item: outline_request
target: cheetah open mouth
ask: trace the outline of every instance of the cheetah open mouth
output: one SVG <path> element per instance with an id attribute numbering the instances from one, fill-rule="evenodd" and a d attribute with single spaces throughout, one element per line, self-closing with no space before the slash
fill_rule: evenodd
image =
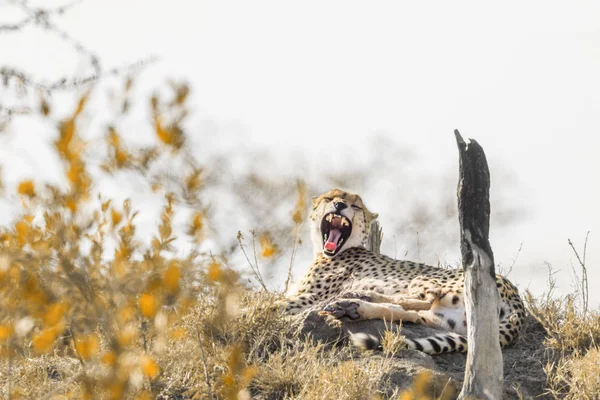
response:
<path id="1" fill-rule="evenodd" d="M 323 237 L 323 250 L 326 255 L 333 256 L 338 253 L 344 243 L 350 235 L 352 230 L 352 224 L 345 216 L 331 212 L 325 215 L 321 223 L 321 233 Z"/>

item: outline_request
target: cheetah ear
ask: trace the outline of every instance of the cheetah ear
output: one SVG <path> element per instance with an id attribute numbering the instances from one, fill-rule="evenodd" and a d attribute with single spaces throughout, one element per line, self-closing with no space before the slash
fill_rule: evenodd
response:
<path id="1" fill-rule="evenodd" d="M 316 196 L 312 197 L 312 202 L 313 208 L 316 208 L 318 206 L 320 198 L 320 196 Z"/>
<path id="2" fill-rule="evenodd" d="M 378 216 L 378 213 L 371 213 L 371 221 L 373 221 L 377 220 Z"/>

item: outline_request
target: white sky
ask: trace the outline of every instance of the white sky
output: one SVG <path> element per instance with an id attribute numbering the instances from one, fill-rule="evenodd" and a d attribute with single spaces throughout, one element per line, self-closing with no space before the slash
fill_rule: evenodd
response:
<path id="1" fill-rule="evenodd" d="M 545 260 L 563 271 L 558 275 L 563 288 L 568 289 L 571 257 L 567 237 L 581 247 L 586 231 L 591 230 L 588 260 L 592 282 L 600 282 L 600 189 L 598 179 L 600 144 L 600 2 L 519 1 L 491 2 L 307 1 L 229 1 L 87 0 L 59 19 L 62 27 L 99 54 L 105 66 L 126 64 L 154 54 L 162 60 L 144 73 L 141 85 L 151 89 L 168 77 L 188 80 L 194 88 L 194 112 L 220 122 L 221 129 L 235 131 L 237 140 L 284 155 L 303 149 L 308 158 L 325 155 L 339 143 L 351 147 L 366 147 L 374 133 L 381 132 L 424 155 L 423 169 L 430 173 L 456 168 L 457 153 L 452 132 L 457 127 L 465 136 L 476 138 L 485 148 L 492 171 L 505 171 L 515 175 L 523 192 L 510 193 L 515 203 L 527 204 L 532 213 L 510 231 L 491 238 L 498 260 L 514 256 L 520 242 L 525 242 L 514 274 L 521 287 L 543 287 L 546 277 Z M 23 65 L 38 77 L 51 77 L 81 70 L 71 52 L 58 41 L 29 28 L 24 36 L 0 35 L 0 56 L 3 62 Z M 0 23 L 19 18 L 10 6 L 0 4 Z M 385 192 L 363 194 L 372 204 Z M 350 157 L 339 162 L 340 170 L 353 161 Z M 600 293 L 591 293 L 594 305 L 600 303 Z"/>

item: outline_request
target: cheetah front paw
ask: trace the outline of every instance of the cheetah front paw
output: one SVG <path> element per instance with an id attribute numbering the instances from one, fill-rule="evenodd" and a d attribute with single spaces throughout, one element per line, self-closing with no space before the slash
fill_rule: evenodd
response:
<path id="1" fill-rule="evenodd" d="M 354 301 L 348 300 L 339 300 L 334 302 L 327 305 L 319 314 L 322 315 L 330 315 L 338 319 L 347 318 L 351 320 L 355 320 L 360 319 L 361 315 L 358 311 L 359 307 L 359 303 Z"/>
<path id="2" fill-rule="evenodd" d="M 422 291 L 414 293 L 414 292 L 409 295 L 409 298 L 413 298 L 413 299 L 426 301 L 433 304 L 436 301 L 441 297 L 439 291 L 435 290 L 424 290 L 426 291 Z"/>

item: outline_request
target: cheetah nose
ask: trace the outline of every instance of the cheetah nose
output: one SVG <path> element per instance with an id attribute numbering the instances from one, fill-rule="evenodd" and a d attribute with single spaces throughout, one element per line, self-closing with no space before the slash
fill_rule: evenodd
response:
<path id="1" fill-rule="evenodd" d="M 341 211 L 346 208 L 347 208 L 347 205 L 345 203 L 341 202 L 334 202 L 334 206 L 336 210 L 337 211 Z"/>

